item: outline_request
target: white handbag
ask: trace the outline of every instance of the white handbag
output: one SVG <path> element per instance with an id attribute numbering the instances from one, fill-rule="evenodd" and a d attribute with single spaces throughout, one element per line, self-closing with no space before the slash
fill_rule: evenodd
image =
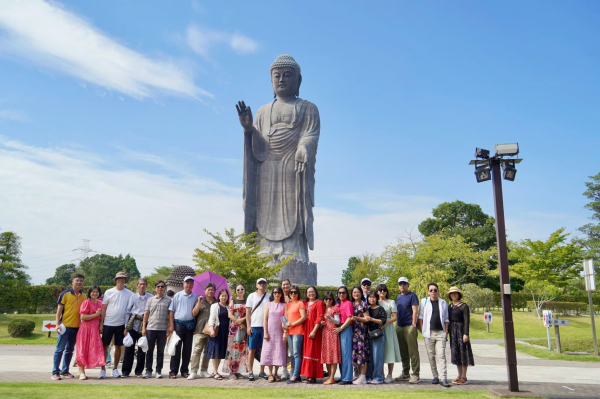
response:
<path id="1" fill-rule="evenodd" d="M 181 339 L 174 330 L 167 344 L 167 353 L 171 356 L 175 356 L 176 352 L 176 348 L 175 350 L 177 344 Z"/>

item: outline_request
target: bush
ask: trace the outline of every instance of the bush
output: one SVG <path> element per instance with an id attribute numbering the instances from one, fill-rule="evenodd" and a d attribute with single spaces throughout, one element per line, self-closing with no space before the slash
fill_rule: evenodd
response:
<path id="1" fill-rule="evenodd" d="M 35 328 L 35 321 L 28 319 L 15 319 L 9 323 L 8 327 L 8 331 L 10 335 L 14 338 L 27 337 L 31 336 L 33 331 Z"/>
<path id="2" fill-rule="evenodd" d="M 546 303 L 542 306 L 542 310 L 551 310 L 557 312 L 561 312 L 562 314 L 566 314 L 570 311 L 578 313 L 588 310 L 588 304 L 581 302 L 565 302 L 551 301 Z M 527 306 L 531 308 L 535 308 L 535 307 L 532 301 L 527 301 Z"/>

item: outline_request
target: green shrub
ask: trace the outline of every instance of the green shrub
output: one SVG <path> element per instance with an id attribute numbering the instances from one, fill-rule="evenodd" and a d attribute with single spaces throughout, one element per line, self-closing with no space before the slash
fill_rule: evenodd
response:
<path id="1" fill-rule="evenodd" d="M 565 314 L 569 311 L 573 311 L 577 313 L 582 312 L 588 310 L 588 304 L 581 302 L 565 302 L 551 301 L 546 303 L 542 306 L 542 310 L 551 310 Z M 535 307 L 532 301 L 527 301 L 527 307 L 531 308 L 535 308 Z"/>
<path id="2" fill-rule="evenodd" d="M 15 319 L 9 323 L 8 327 L 8 331 L 10 335 L 14 338 L 27 337 L 31 336 L 33 331 L 35 328 L 35 321 L 28 319 Z"/>

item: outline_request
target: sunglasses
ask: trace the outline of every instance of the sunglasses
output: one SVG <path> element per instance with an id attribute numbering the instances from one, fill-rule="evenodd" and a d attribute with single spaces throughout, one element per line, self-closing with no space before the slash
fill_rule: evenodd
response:
<path id="1" fill-rule="evenodd" d="M 245 291 L 245 289 L 243 288 L 239 289 L 236 289 L 237 292 Z"/>
<path id="2" fill-rule="evenodd" d="M 408 283 L 404 282 L 399 282 L 398 285 L 408 285 Z"/>
<path id="3" fill-rule="evenodd" d="M 323 300 L 328 301 L 333 301 L 333 298 L 326 298 Z"/>
<path id="4" fill-rule="evenodd" d="M 273 292 L 273 295 L 281 295 L 282 293 L 283 292 L 275 291 L 277 292 Z"/>
<path id="5" fill-rule="evenodd" d="M 349 293 L 345 292 L 340 292 L 342 291 L 338 292 L 338 295 L 346 295 Z"/>
<path id="6" fill-rule="evenodd" d="M 297 291 L 290 291 L 290 294 L 294 295 L 295 294 L 299 294 L 299 292 Z"/>
<path id="7" fill-rule="evenodd" d="M 387 290 L 382 288 L 378 289 L 378 292 L 387 292 Z"/>
<path id="8" fill-rule="evenodd" d="M 431 289 L 433 290 L 429 290 L 429 292 L 438 292 L 438 289 Z"/>
<path id="9" fill-rule="evenodd" d="M 165 288 L 165 286 L 163 285 L 157 285 L 159 286 L 155 286 L 155 288 Z"/>

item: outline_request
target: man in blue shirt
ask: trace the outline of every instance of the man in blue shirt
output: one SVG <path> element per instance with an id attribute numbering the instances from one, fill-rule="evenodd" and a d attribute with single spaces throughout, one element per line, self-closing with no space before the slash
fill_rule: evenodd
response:
<path id="1" fill-rule="evenodd" d="M 179 292 L 174 296 L 169 308 L 169 328 L 166 336 L 170 336 L 174 330 L 181 339 L 181 341 L 177 343 L 175 356 L 171 357 L 169 378 L 174 380 L 180 370 L 181 376 L 185 378 L 189 377 L 189 365 L 192 351 L 193 337 L 196 322 L 194 317 L 192 311 L 198 299 L 198 295 L 192 292 L 194 281 L 192 276 L 188 276 L 184 278 L 183 286 L 184 290 Z"/>
<path id="2" fill-rule="evenodd" d="M 409 380 L 409 383 L 415 384 L 420 382 L 420 360 L 417 341 L 418 337 L 417 322 L 419 310 L 419 300 L 416 294 L 409 290 L 409 280 L 405 277 L 399 277 L 398 282 L 400 293 L 397 298 L 397 308 L 398 314 L 396 328 L 396 332 L 399 343 L 403 370 L 401 376 L 396 378 L 398 381 Z M 409 373 L 412 366 L 412 377 Z"/>

